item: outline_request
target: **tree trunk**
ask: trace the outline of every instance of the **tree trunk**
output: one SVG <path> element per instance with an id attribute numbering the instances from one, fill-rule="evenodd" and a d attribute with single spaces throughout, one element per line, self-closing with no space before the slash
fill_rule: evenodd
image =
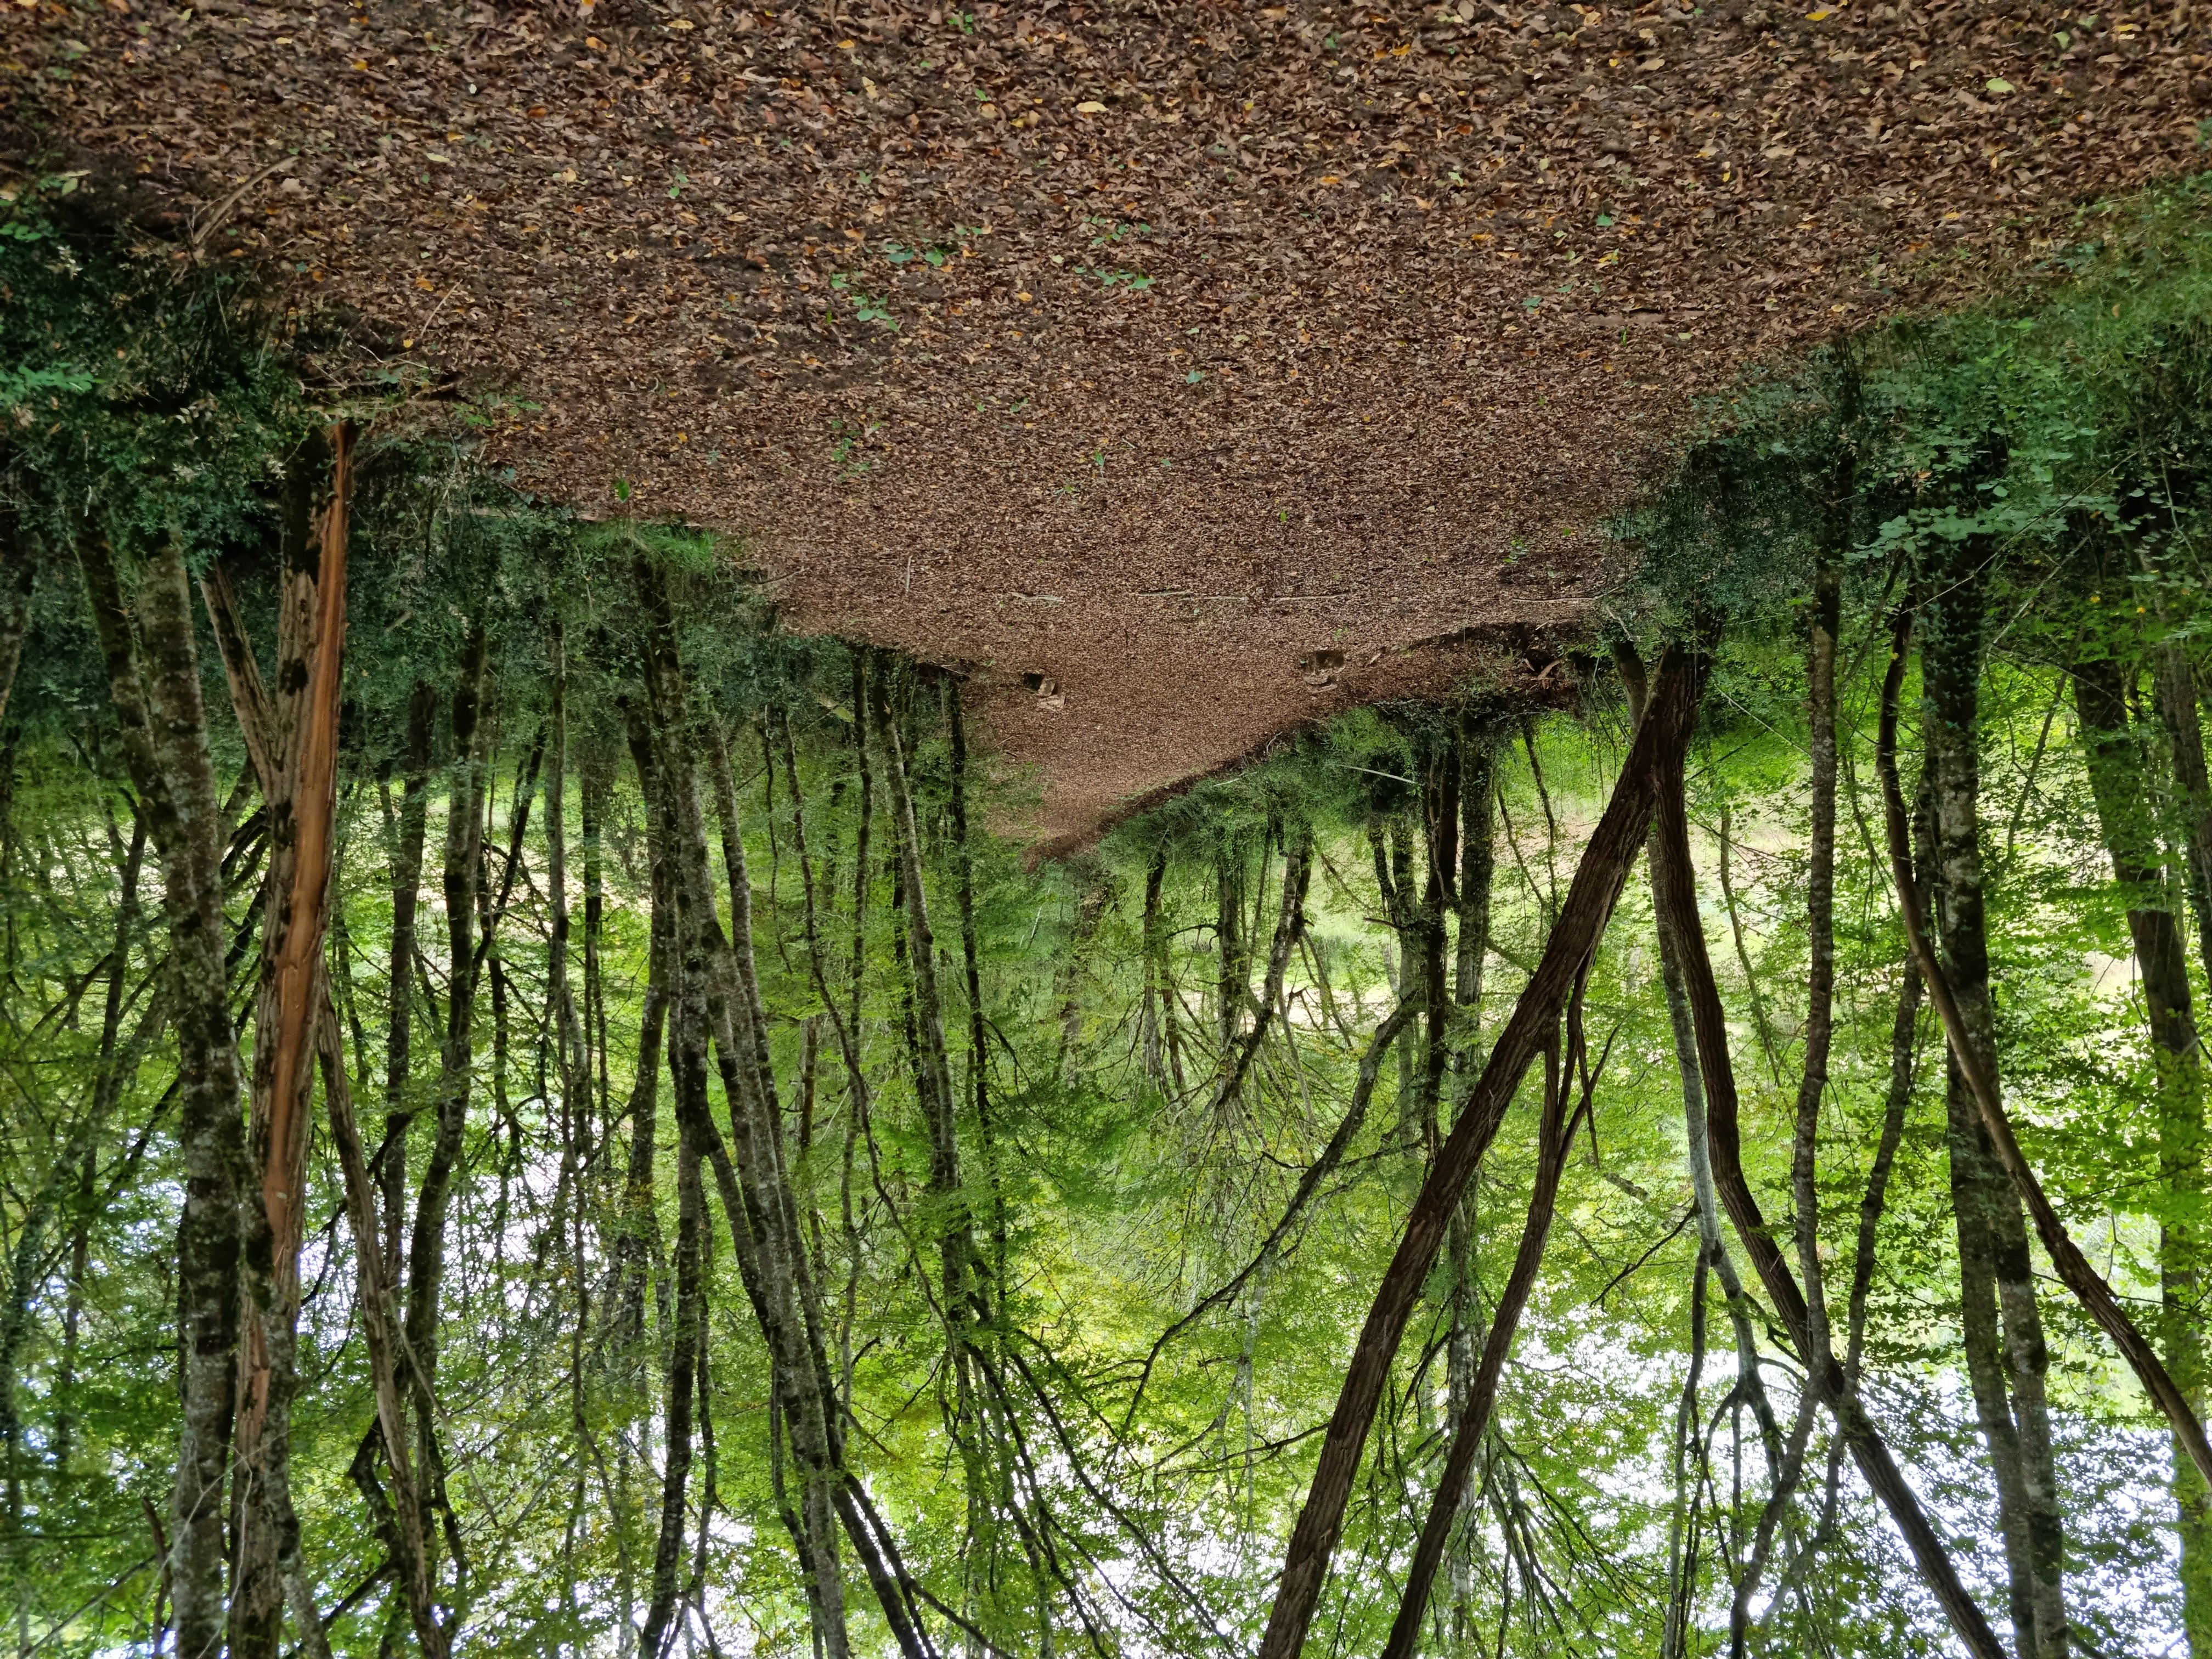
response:
<path id="1" fill-rule="evenodd" d="M 1333 1555 L 1364 1445 L 1400 1341 L 1455 1207 L 1547 1032 L 1555 1029 L 1571 988 L 1599 942 L 1650 820 L 1666 763 L 1686 746 L 1701 696 L 1708 661 L 1699 653 L 1672 650 L 1662 665 L 1649 718 L 1640 726 L 1614 793 L 1591 838 L 1541 958 L 1453 1129 L 1434 1160 L 1358 1341 L 1307 1497 L 1290 1541 L 1282 1579 L 1260 1650 L 1260 1659 L 1291 1659 L 1301 1650 Z"/>
<path id="2" fill-rule="evenodd" d="M 19 668 L 28 626 L 36 574 L 36 561 L 12 510 L 0 507 L 0 720 L 4 720 Z"/>
<path id="3" fill-rule="evenodd" d="M 2168 734 L 2186 832 L 2188 886 L 2196 921 L 2199 960 L 2212 981 L 2212 780 L 2208 780 L 2197 677 L 2183 644 L 2170 641 L 2159 652 L 2155 701 Z M 2203 1288 L 2203 1241 L 2186 1228 L 2169 1223 L 2161 1237 L 2162 1332 L 2168 1366 L 2201 1416 L 2206 1397 L 2207 1358 L 2201 1320 Z M 2172 1487 L 2179 1511 L 2184 1630 L 2195 1659 L 2212 1659 L 2212 1491 L 2177 1444 Z M 2205 1188 L 2201 1063 L 2194 1113 L 2184 1099 L 2172 1099 L 2161 1121 L 2161 1164 L 2164 1180 L 2178 1210 L 2199 1205 Z"/>
<path id="4" fill-rule="evenodd" d="M 392 916 L 388 975 L 390 1001 L 386 1041 L 384 1134 L 374 1170 L 380 1184 L 386 1280 L 398 1284 L 405 1248 L 406 1141 L 414 1111 L 408 1099 L 417 952 L 416 919 L 428 816 L 428 784 L 437 696 L 428 681 L 417 681 L 410 697 L 405 770 L 391 870 Z"/>
<path id="5" fill-rule="evenodd" d="M 1960 1583 L 1948 1553 L 1857 1396 L 1846 1387 L 1843 1368 L 1832 1352 L 1813 1349 L 1804 1297 L 1753 1196 L 1742 1169 L 1736 1085 L 1729 1052 L 1726 1012 L 1721 1003 L 1697 905 L 1679 752 L 1661 787 L 1651 848 L 1662 927 L 1673 933 L 1680 957 L 1707 1108 L 1707 1132 L 1715 1185 L 1764 1287 L 1806 1364 L 1808 1382 L 1834 1414 L 1863 1476 L 1902 1533 L 1923 1578 L 1974 1659 L 2003 1659 L 2003 1651 L 1984 1615 Z"/>
<path id="6" fill-rule="evenodd" d="M 2149 757 L 2128 726 L 2128 678 L 2119 664 L 2106 657 L 2079 662 L 2072 672 L 2087 768 L 2106 850 L 2126 900 L 2128 924 L 2140 975 L 2157 1067 L 2160 1180 L 2180 1209 L 2194 1208 L 2203 1188 L 2204 1080 L 2194 1023 L 2187 955 L 2172 888 L 2160 864 L 2156 819 L 2139 786 Z M 2200 1407 L 2204 1394 L 2202 1340 L 2195 1317 L 2203 1271 L 2192 1227 L 2168 1220 L 2160 1226 L 2160 1253 L 2164 1346 L 2177 1384 Z M 2178 1444 L 2172 1486 L 2179 1510 L 2185 1627 L 2194 1651 L 2212 1638 L 2212 1525 L 2204 1483 Z M 2191 884 L 2196 882 L 2204 764 L 2192 689 L 2178 647 L 2166 647 L 2156 699 L 2165 716 L 2189 821 Z"/>
<path id="7" fill-rule="evenodd" d="M 1285 861 L 1278 913 L 1265 971 L 1262 994 L 1250 1029 L 1236 1040 L 1217 1087 L 1211 1110 L 1213 1115 L 1226 1110 L 1236 1101 L 1271 1023 L 1279 1010 L 1291 955 L 1305 929 L 1304 903 L 1310 884 L 1313 854 L 1313 837 L 1310 825 L 1302 819 L 1286 827 Z"/>
<path id="8" fill-rule="evenodd" d="M 1000 1184 L 997 1149 L 994 1143 L 975 906 L 973 849 L 969 836 L 967 807 L 968 754 L 961 690 L 957 680 L 947 680 L 945 705 L 951 751 L 949 800 L 957 871 L 956 895 L 960 921 L 964 988 L 968 1006 L 969 1091 L 976 1115 L 980 1149 L 992 1201 L 993 1254 L 987 1267 L 990 1275 L 989 1299 L 994 1307 L 1003 1297 L 1007 1224 Z"/>
<path id="9" fill-rule="evenodd" d="M 1792 1145 L 1791 1178 L 1797 1262 L 1806 1298 L 1808 1341 L 1814 1353 L 1833 1353 L 1833 1345 L 1820 1243 L 1818 1168 L 1820 1114 L 1826 1090 L 1833 1026 L 1835 842 L 1837 763 L 1835 665 L 1840 599 L 1840 571 L 1835 548 L 1824 544 L 1816 556 L 1808 658 L 1810 811 L 1807 913 L 1808 963 L 1805 1042 Z M 1802 1395 L 1792 1428 L 1778 1462 L 1770 1450 L 1770 1489 L 1757 1520 L 1752 1549 L 1734 1587 L 1729 1619 L 1730 1659 L 1743 1659 L 1748 1650 L 1751 1602 L 1761 1587 L 1778 1532 L 1800 1483 L 1819 1397 L 1817 1389 L 1808 1388 Z"/>
<path id="10" fill-rule="evenodd" d="M 410 1450 L 400 1368 L 398 1305 L 391 1273 L 380 1247 L 379 1199 L 362 1146 L 340 1046 L 336 1011 L 325 1000 L 317 1040 L 332 1140 L 337 1152 L 356 1255 L 356 1304 L 370 1363 L 376 1425 L 355 1461 L 354 1477 L 371 1502 L 372 1516 L 385 1544 L 423 1659 L 446 1659 L 449 1644 L 435 1612 L 434 1590 L 423 1533 L 423 1511 Z M 381 1445 L 393 1488 L 388 1503 L 376 1485 L 371 1458 L 373 1447 Z"/>
<path id="11" fill-rule="evenodd" d="M 1452 994 L 1455 1026 L 1451 1041 L 1451 1121 L 1455 1124 L 1467 1083 L 1472 1079 L 1480 1029 L 1480 1001 L 1489 938 L 1494 870 L 1495 744 L 1479 706 L 1472 702 L 1462 708 L 1455 738 L 1459 823 L 1457 836 L 1456 930 Z M 1445 1248 L 1451 1286 L 1450 1322 L 1446 1346 L 1446 1402 L 1452 1421 L 1464 1417 L 1478 1365 L 1474 1281 L 1475 1218 L 1465 1200 L 1453 1212 Z M 1455 1549 L 1448 1562 L 1454 1638 L 1463 1638 L 1472 1631 L 1474 1589 L 1470 1553 Z"/>
<path id="12" fill-rule="evenodd" d="M 1707 1107 L 1692 1012 L 1684 964 L 1686 946 L 1677 936 L 1659 886 L 1664 853 L 1656 848 L 1656 829 L 1650 836 L 1647 878 L 1651 891 L 1663 998 L 1666 1004 L 1684 1108 L 1686 1163 L 1690 1175 L 1703 1260 L 1720 1285 L 1735 1346 L 1738 1382 L 1753 1410 L 1771 1474 L 1779 1466 L 1780 1435 L 1764 1382 L 1753 1307 L 1722 1232 L 1720 1205 L 1711 1154 Z M 1613 657 L 1628 696 L 1632 721 L 1641 724 L 1646 696 L 1644 669 L 1631 646 L 1617 645 Z"/>
<path id="13" fill-rule="evenodd" d="M 968 1328 L 989 1314 L 975 1304 L 978 1256 L 960 1170 L 957 1127 L 958 1104 L 951 1078 L 937 974 L 937 951 L 924 884 L 919 830 L 900 735 L 884 687 L 878 682 L 873 711 L 903 900 L 915 1028 L 915 1064 L 916 1091 L 930 1146 L 928 1191 L 941 1261 L 943 1307 L 958 1364 Z"/>
<path id="14" fill-rule="evenodd" d="M 693 1455 L 692 1416 L 703 1311 L 702 1249 L 703 1201 L 700 1176 L 701 1138 L 697 1126 L 708 1121 L 704 987 L 686 977 L 680 981 L 673 1012 L 670 1062 L 679 1129 L 676 1314 L 664 1398 L 662 1501 L 647 1613 L 640 1644 L 646 1659 L 661 1659 L 675 1635 L 689 1475 Z"/>
<path id="15" fill-rule="evenodd" d="M 644 1337 L 646 1297 L 658 1231 L 654 1188 L 659 1074 L 673 973 L 678 905 L 673 883 L 665 793 L 642 710 L 634 703 L 626 708 L 630 746 L 644 807 L 651 909 L 647 982 L 641 1016 L 636 1063 L 627 1111 L 629 1130 L 623 1191 L 613 1249 L 616 1270 L 615 1332 L 617 1348 L 633 1355 Z"/>
<path id="16" fill-rule="evenodd" d="M 183 550 L 171 539 L 149 553 L 134 631 L 111 550 L 90 532 L 80 544 L 80 558 L 129 767 L 162 860 L 170 940 L 171 993 L 178 1046 L 178 1138 L 185 1193 L 178 1243 L 183 1393 L 177 1476 L 173 1490 L 167 1568 L 179 1659 L 218 1655 L 224 1640 L 226 1476 L 232 1449 L 240 1309 L 240 1206 L 249 1190 L 238 1045 L 229 1009 L 222 862 L 225 836 L 210 749 Z"/>
<path id="17" fill-rule="evenodd" d="M 2059 1659 L 2067 1644 L 2062 1583 L 2063 1516 L 2056 1487 L 2045 1382 L 2047 1362 L 2020 1201 L 1992 1158 L 1965 1074 L 1954 1064 L 1949 1081 L 1953 1175 L 1961 1253 L 1962 1315 L 1978 1405 L 1990 1447 L 2013 1587 L 2015 1643 L 2023 1659 Z M 1934 820 L 1934 877 L 1940 950 L 1946 975 L 1980 1064 L 1994 1079 L 1997 1064 L 1989 975 L 1978 827 L 1978 684 L 1982 671 L 1983 592 L 1971 575 L 1986 553 L 1962 550 L 1936 579 L 1942 598 L 1931 607 L 1923 643 L 1923 716 Z M 2000 1341 L 2011 1401 L 1990 1386 L 1991 1341 Z M 2000 1332 L 1985 1317 L 1991 1287 L 2002 1317 Z"/>
<path id="18" fill-rule="evenodd" d="M 802 1478 L 802 1553 L 829 1659 L 843 1659 L 849 1650 L 836 1541 L 836 1522 L 842 1518 L 902 1650 L 910 1659 L 921 1659 L 931 1651 L 916 1622 L 888 1537 L 842 1465 L 842 1420 L 819 1328 L 818 1309 L 797 1205 L 784 1165 L 775 1094 L 752 958 L 749 884 L 724 753 L 714 732 L 705 732 L 722 811 L 732 897 L 731 934 L 726 939 L 714 913 L 703 822 L 690 757 L 700 736 L 688 711 L 671 599 L 659 571 L 641 560 L 635 575 L 647 627 L 645 659 L 656 766 L 662 776 L 679 921 L 681 972 L 704 975 L 707 1020 L 731 1114 L 732 1139 L 726 1150 L 709 1121 L 702 1135 L 703 1154 L 713 1167 L 747 1291 L 770 1357 L 771 1376 Z"/>
<path id="19" fill-rule="evenodd" d="M 431 1510 L 440 1504 L 441 1485 L 434 1436 L 436 1346 L 453 1181 L 459 1162 L 474 1062 L 474 997 L 482 960 L 476 928 L 484 866 L 483 842 L 490 722 L 483 718 L 489 653 L 485 628 L 479 622 L 466 638 L 452 704 L 453 746 L 442 882 L 448 937 L 448 998 L 435 1100 L 434 1134 L 417 1197 L 410 1243 L 404 1333 L 410 1364 L 426 1546 Z"/>

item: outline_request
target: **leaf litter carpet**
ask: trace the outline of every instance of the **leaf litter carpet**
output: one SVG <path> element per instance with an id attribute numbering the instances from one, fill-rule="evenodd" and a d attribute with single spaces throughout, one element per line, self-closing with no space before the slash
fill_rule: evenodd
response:
<path id="1" fill-rule="evenodd" d="M 1480 659 L 1528 677 L 1604 596 L 1607 562 L 1592 526 L 1629 499 L 1699 392 L 1898 306 L 1941 304 L 2068 234 L 2072 205 L 2203 161 L 2212 12 L 2185 3 L 2086 15 L 2044 3 L 1524 5 L 1056 0 L 810 0 L 799 9 L 670 0 L 530 6 L 6 0 L 0 7 L 0 129 L 20 161 L 91 168 L 90 188 L 125 182 L 198 258 L 248 259 L 353 316 L 364 352 L 432 363 L 491 416 L 488 452 L 526 483 L 592 511 L 668 515 L 741 533 L 792 621 L 965 666 L 992 741 L 1042 786 L 1029 829 L 1048 846 L 1073 846 L 1148 793 L 1235 761 L 1297 722 L 1366 698 L 1442 690 Z"/>

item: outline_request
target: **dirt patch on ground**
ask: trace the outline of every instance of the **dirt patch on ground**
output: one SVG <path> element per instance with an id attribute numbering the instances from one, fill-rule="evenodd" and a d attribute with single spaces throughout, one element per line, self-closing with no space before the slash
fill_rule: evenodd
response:
<path id="1" fill-rule="evenodd" d="M 0 112 L 51 153 L 86 152 L 157 187 L 200 257 L 263 261 L 357 313 L 374 349 L 438 363 L 479 406 L 494 453 L 525 482 L 590 508 L 672 515 L 744 532 L 794 620 L 972 666 L 994 739 L 1043 775 L 1037 832 L 1065 840 L 1162 783 L 1221 764 L 1285 725 L 1354 699 L 1445 684 L 1474 647 L 1405 648 L 1571 623 L 1601 581 L 1589 527 L 1622 501 L 1694 394 L 1726 385 L 1747 360 L 1948 295 L 2068 231 L 2051 210 L 2191 163 L 2212 102 L 2202 21 L 2186 5 L 2082 18 L 2048 4 L 1621 6 L 1002 4 L 921 9 L 817 0 L 803 10 L 608 0 L 592 10 L 329 4 L 15 0 L 0 15 Z"/>

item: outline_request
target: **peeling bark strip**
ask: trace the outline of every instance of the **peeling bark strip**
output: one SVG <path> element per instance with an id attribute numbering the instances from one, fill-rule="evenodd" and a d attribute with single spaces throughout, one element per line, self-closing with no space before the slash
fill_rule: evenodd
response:
<path id="1" fill-rule="evenodd" d="M 238 1045 L 228 1005 L 222 860 L 224 840 L 191 617 L 189 584 L 180 547 L 167 540 L 148 554 L 135 629 L 111 548 L 98 534 L 84 534 L 78 553 L 132 781 L 145 807 L 163 867 L 179 1070 L 179 1145 L 185 1191 L 178 1241 L 183 1402 L 167 1565 L 180 1659 L 217 1655 L 223 1646 L 226 1553 L 224 1487 L 234 1419 L 240 1245 L 238 1215 L 246 1182 Z"/>
<path id="2" fill-rule="evenodd" d="M 1750 1189 L 1741 1163 L 1737 1091 L 1728 1046 L 1726 1016 L 1714 977 L 1697 903 L 1683 793 L 1684 775 L 1680 751 L 1669 757 L 1654 819 L 1651 858 L 1661 926 L 1673 933 L 1688 994 L 1699 1067 L 1707 1102 L 1708 1139 L 1716 1187 L 1760 1279 L 1806 1365 L 1808 1376 L 1837 1419 L 1863 1476 L 1904 1535 L 1923 1578 L 1974 1659 L 2006 1659 L 1984 1615 L 1963 1587 L 1942 1543 L 1832 1353 L 1812 1347 L 1806 1299 Z"/>
<path id="3" fill-rule="evenodd" d="M 2167 1418 L 2175 1438 L 2203 1478 L 2212 1483 L 2212 1448 L 2193 1409 L 2159 1358 L 2069 1234 L 2020 1147 L 1994 1079 L 1970 1038 L 1957 1000 L 1929 943 L 1927 926 L 1912 880 L 1907 818 L 1896 769 L 1897 692 L 1912 623 L 1910 612 L 1900 612 L 1893 632 L 1892 660 L 1885 686 L 1876 761 L 1881 781 L 1892 869 L 1911 947 L 1961 1071 L 1979 1107 L 1994 1153 L 2017 1188 L 2056 1272 L 2132 1367 L 2150 1397 Z"/>
<path id="4" fill-rule="evenodd" d="M 1558 1022 L 1572 986 L 1597 945 L 1645 834 L 1668 767 L 1678 771 L 1702 695 L 1710 660 L 1699 652 L 1670 647 L 1660 666 L 1649 714 L 1638 730 L 1612 799 L 1589 840 L 1546 950 L 1424 1184 L 1358 1340 L 1306 1500 L 1291 1540 L 1279 1589 L 1260 1650 L 1260 1659 L 1291 1659 L 1301 1651 L 1338 1538 L 1364 1444 L 1399 1343 L 1460 1195 L 1499 1125 L 1528 1066 Z"/>

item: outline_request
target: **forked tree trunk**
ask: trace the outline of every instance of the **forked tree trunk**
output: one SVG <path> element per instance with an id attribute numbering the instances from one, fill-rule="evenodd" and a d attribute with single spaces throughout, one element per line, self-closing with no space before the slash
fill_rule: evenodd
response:
<path id="1" fill-rule="evenodd" d="M 1690 1177 L 1705 1270 L 1719 1282 L 1736 1351 L 1736 1375 L 1759 1427 L 1771 1474 L 1779 1467 L 1780 1434 L 1764 1382 L 1753 1307 L 1722 1231 L 1721 1209 L 1711 1156 L 1707 1108 L 1692 1011 L 1683 964 L 1685 951 L 1658 889 L 1663 852 L 1647 859 L 1647 880 L 1651 890 L 1662 984 L 1684 1109 L 1686 1162 Z M 1628 696 L 1632 721 L 1640 722 L 1647 694 L 1644 666 L 1631 646 L 1617 645 L 1613 658 Z"/>
<path id="2" fill-rule="evenodd" d="M 1693 724 L 1709 665 L 1701 653 L 1674 650 L 1662 663 L 1649 714 L 1639 726 L 1615 790 L 1588 845 L 1545 951 L 1455 1126 L 1434 1160 L 1356 1345 L 1307 1497 L 1290 1540 L 1283 1576 L 1260 1650 L 1260 1659 L 1291 1659 L 1301 1651 L 1336 1545 L 1364 1446 L 1400 1342 L 1455 1208 L 1547 1033 L 1556 1030 L 1569 993 L 1596 948 L 1646 830 L 1668 760 L 1678 764 Z"/>
<path id="3" fill-rule="evenodd" d="M 245 1314 L 234 1459 L 238 1486 L 229 1646 L 235 1659 L 273 1659 L 280 1644 L 288 1581 L 299 1575 L 300 1532 L 289 1493 L 289 1419 L 295 1371 L 305 1171 L 335 842 L 339 704 L 343 690 L 351 433 L 341 426 L 295 458 L 282 538 L 275 692 L 267 689 L 219 567 L 204 585 L 239 724 L 260 780 L 271 843 L 251 1086 L 248 1160 L 259 1184 L 260 1204 L 245 1211 Z M 311 513 L 314 480 L 326 452 L 331 467 L 329 501 L 319 513 Z"/>
<path id="4" fill-rule="evenodd" d="M 181 1659 L 208 1659 L 223 1647 L 227 1558 L 224 1489 L 233 1443 L 240 1305 L 240 1205 L 248 1191 L 238 1042 L 229 1009 L 222 862 L 225 836 L 209 743 L 184 556 L 173 539 L 149 551 L 133 623 L 112 552 L 103 539 L 88 532 L 79 555 L 127 763 L 163 862 L 178 1064 L 178 1142 L 185 1192 L 178 1242 L 182 1404 L 178 1465 L 169 1527 L 167 1575 Z"/>

